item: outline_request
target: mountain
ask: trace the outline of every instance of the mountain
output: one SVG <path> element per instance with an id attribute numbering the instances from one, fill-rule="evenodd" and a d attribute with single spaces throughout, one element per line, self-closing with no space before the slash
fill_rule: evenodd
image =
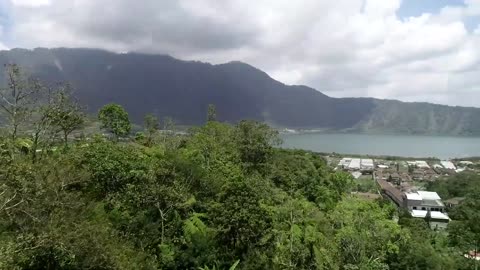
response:
<path id="1" fill-rule="evenodd" d="M 207 105 L 215 103 L 219 120 L 233 122 L 243 119 L 253 119 L 263 121 L 277 127 L 304 128 L 320 128 L 344 131 L 421 134 L 480 135 L 480 109 L 418 103 L 407 103 L 390 100 L 381 100 L 369 98 L 331 98 L 314 89 L 304 86 L 288 86 L 273 79 L 264 72 L 245 63 L 237 62 L 215 65 L 194 61 L 183 61 L 164 55 L 152 55 L 133 53 L 117 54 L 100 50 L 86 49 L 50 49 L 38 48 L 33 50 L 17 49 L 0 52 L 0 64 L 16 63 L 25 68 L 30 75 L 52 82 L 69 81 L 75 88 L 78 99 L 87 106 L 89 111 L 95 112 L 106 103 L 115 102 L 124 106 L 129 112 L 133 120 L 140 123 L 145 113 L 156 113 L 159 117 L 170 116 L 178 123 L 188 125 L 205 122 Z"/>

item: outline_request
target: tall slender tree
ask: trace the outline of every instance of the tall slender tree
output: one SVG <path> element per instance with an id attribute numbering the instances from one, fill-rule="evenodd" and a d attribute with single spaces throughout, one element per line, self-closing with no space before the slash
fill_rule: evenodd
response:
<path id="1" fill-rule="evenodd" d="M 27 121 L 32 112 L 32 108 L 38 97 L 38 93 L 42 90 L 42 85 L 36 80 L 28 78 L 22 71 L 18 65 L 14 64 L 5 64 L 7 87 L 0 89 L 0 107 L 6 115 L 9 123 L 10 129 L 9 128 L 11 139 L 14 140 L 17 138 L 21 126 L 26 124 Z"/>
<path id="2" fill-rule="evenodd" d="M 208 105 L 207 116 L 207 122 L 216 121 L 217 119 L 217 115 L 216 108 L 214 104 L 210 104 Z"/>
<path id="3" fill-rule="evenodd" d="M 68 136 L 74 131 L 78 129 L 83 125 L 85 120 L 84 113 L 82 112 L 82 108 L 73 98 L 71 94 L 71 86 L 67 84 L 60 87 L 53 97 L 52 103 L 49 107 L 49 111 L 48 114 L 51 119 L 51 123 L 58 131 L 62 133 L 65 149 L 68 145 Z"/>
<path id="4" fill-rule="evenodd" d="M 159 129 L 159 123 L 158 119 L 155 115 L 151 114 L 147 114 L 144 118 L 144 126 L 146 138 L 146 142 L 147 146 L 151 146 L 155 135 Z"/>

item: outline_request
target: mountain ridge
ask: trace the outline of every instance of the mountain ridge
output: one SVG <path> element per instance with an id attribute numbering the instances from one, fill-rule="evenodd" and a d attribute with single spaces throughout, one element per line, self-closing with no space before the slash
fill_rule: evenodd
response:
<path id="1" fill-rule="evenodd" d="M 205 121 L 207 104 L 215 104 L 221 121 L 235 122 L 244 119 L 252 119 L 266 122 L 275 127 L 302 128 L 317 128 L 365 133 L 376 132 L 411 134 L 480 135 L 480 108 L 452 106 L 418 102 L 402 102 L 397 100 L 369 98 L 336 98 L 330 97 L 313 88 L 302 85 L 287 85 L 275 80 L 262 70 L 243 62 L 233 61 L 222 64 L 213 64 L 197 61 L 185 61 L 166 55 L 134 53 L 114 53 L 97 49 L 37 48 L 32 50 L 22 49 L 14 49 L 7 51 L 0 51 L 0 64 L 16 63 L 25 68 L 29 74 L 50 82 L 63 81 L 71 82 L 75 88 L 77 97 L 93 113 L 106 103 L 115 102 L 124 106 L 130 113 L 134 121 L 140 123 L 145 113 L 154 113 L 160 117 L 171 116 L 178 124 L 191 125 L 200 124 Z"/>

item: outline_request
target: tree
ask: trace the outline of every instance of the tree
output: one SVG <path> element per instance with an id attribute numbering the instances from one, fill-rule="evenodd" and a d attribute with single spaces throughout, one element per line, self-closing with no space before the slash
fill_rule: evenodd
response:
<path id="1" fill-rule="evenodd" d="M 262 239 L 271 232 L 272 220 L 270 214 L 261 202 L 265 195 L 265 188 L 259 179 L 243 179 L 231 182 L 227 184 L 219 195 L 218 203 L 213 205 L 210 215 L 213 223 L 219 232 L 218 236 L 222 246 L 232 253 L 233 257 L 242 258 L 251 249 L 263 245 Z"/>
<path id="2" fill-rule="evenodd" d="M 44 104 L 42 104 L 36 108 L 31 118 L 32 124 L 33 124 L 32 145 L 31 153 L 32 155 L 32 162 L 36 163 L 37 157 L 37 150 L 39 146 L 43 143 L 45 144 L 49 139 L 53 139 L 55 132 L 51 128 L 52 122 L 51 113 L 50 115 L 52 102 L 51 93 L 51 89 L 49 89 L 47 99 Z"/>
<path id="3" fill-rule="evenodd" d="M 0 106 L 6 114 L 11 128 L 10 133 L 11 139 L 14 141 L 17 137 L 21 125 L 25 124 L 32 112 L 32 106 L 36 101 L 38 96 L 36 95 L 42 90 L 42 86 L 38 81 L 27 78 L 21 70 L 20 67 L 15 64 L 5 65 L 7 86 L 8 87 L 0 89 Z"/>
<path id="4" fill-rule="evenodd" d="M 340 258 L 344 266 L 353 267 L 347 269 L 388 269 L 387 262 L 388 257 L 396 255 L 399 251 L 399 246 L 404 240 L 404 236 L 400 226 L 391 220 L 389 209 L 382 208 L 376 203 L 350 198 L 339 203 L 336 207 L 331 215 L 332 225 L 336 228 L 335 241 L 339 248 Z"/>
<path id="5" fill-rule="evenodd" d="M 448 228 L 450 243 L 459 249 L 464 255 L 472 252 L 476 254 L 480 252 L 480 214 L 478 210 L 480 206 L 480 190 L 478 189 L 468 195 L 462 203 L 451 211 L 450 215 L 453 220 L 449 225 Z M 477 267 L 477 260 L 473 260 L 475 263 L 475 267 Z"/>
<path id="6" fill-rule="evenodd" d="M 58 92 L 54 95 L 52 103 L 48 110 L 49 110 L 48 114 L 51 119 L 52 125 L 56 127 L 60 131 L 63 133 L 63 137 L 65 149 L 68 145 L 68 136 L 75 130 L 79 128 L 83 125 L 84 121 L 84 115 L 81 106 L 76 102 L 72 98 L 70 92 L 70 86 L 66 85 L 61 87 Z"/>
<path id="7" fill-rule="evenodd" d="M 144 126 L 146 137 L 146 142 L 147 146 L 151 146 L 153 139 L 155 135 L 159 129 L 159 123 L 158 119 L 155 115 L 151 114 L 147 114 L 144 118 Z"/>
<path id="8" fill-rule="evenodd" d="M 216 108 L 214 104 L 210 104 L 208 105 L 207 116 L 207 122 L 215 121 L 217 120 L 216 117 L 217 117 L 216 112 Z"/>
<path id="9" fill-rule="evenodd" d="M 104 106 L 99 112 L 98 117 L 102 123 L 102 127 L 105 128 L 115 135 L 117 141 L 119 137 L 127 135 L 131 129 L 131 125 L 128 114 L 123 107 L 117 104 L 112 103 Z"/>
<path id="10" fill-rule="evenodd" d="M 171 148 L 171 144 L 174 144 L 171 139 L 175 134 L 176 131 L 174 130 L 176 129 L 174 120 L 170 117 L 164 117 L 163 122 L 163 141 L 165 145 L 167 143 L 167 139 L 170 139 L 169 147 Z"/>
<path id="11" fill-rule="evenodd" d="M 270 128 L 268 125 L 253 121 L 241 121 L 235 128 L 234 137 L 236 140 L 237 146 L 239 150 L 241 159 L 246 167 L 257 170 L 263 168 L 273 153 L 273 146 L 279 144 L 280 140 L 278 136 L 278 132 Z"/>

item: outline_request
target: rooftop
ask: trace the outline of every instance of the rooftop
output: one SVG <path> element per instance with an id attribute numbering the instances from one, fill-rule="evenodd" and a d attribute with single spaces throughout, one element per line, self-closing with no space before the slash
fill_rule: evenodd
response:
<path id="1" fill-rule="evenodd" d="M 416 200 L 421 201 L 422 199 L 421 195 L 420 195 L 417 193 L 405 193 L 407 199 L 410 200 Z"/>
<path id="2" fill-rule="evenodd" d="M 441 200 L 440 196 L 435 192 L 425 191 L 419 191 L 415 192 L 405 193 L 405 198 L 406 196 L 407 200 L 414 201 L 421 201 L 421 204 L 424 205 L 439 206 L 443 207 L 444 205 Z"/>
<path id="3" fill-rule="evenodd" d="M 446 169 L 448 169 L 455 170 L 456 168 L 454 164 L 450 161 L 441 161 L 442 166 Z"/>
<path id="4" fill-rule="evenodd" d="M 430 211 L 431 218 L 433 219 L 450 220 L 450 218 L 445 214 L 441 212 L 437 211 Z M 425 218 L 428 212 L 429 211 L 423 210 L 412 210 L 411 213 L 412 217 L 423 218 Z"/>
<path id="5" fill-rule="evenodd" d="M 358 159 L 355 158 L 354 160 L 353 158 L 348 166 L 349 168 L 354 169 L 360 169 L 360 165 L 361 161 L 362 160 Z"/>
<path id="6" fill-rule="evenodd" d="M 418 160 L 416 161 L 407 161 L 407 164 L 410 166 L 415 166 L 419 168 L 430 168 L 430 167 L 426 161 Z"/>
<path id="7" fill-rule="evenodd" d="M 420 195 L 423 200 L 439 200 L 441 199 L 439 195 L 435 192 L 425 191 L 418 191 L 417 193 Z"/>
<path id="8" fill-rule="evenodd" d="M 458 163 L 465 165 L 472 165 L 475 164 L 471 161 L 461 161 Z"/>

